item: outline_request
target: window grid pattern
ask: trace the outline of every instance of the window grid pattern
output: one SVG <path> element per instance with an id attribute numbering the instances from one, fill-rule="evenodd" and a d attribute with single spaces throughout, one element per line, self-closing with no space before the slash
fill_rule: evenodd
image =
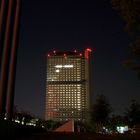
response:
<path id="1" fill-rule="evenodd" d="M 51 119 L 61 121 L 65 121 L 71 119 L 73 119 L 77 121 L 82 121 L 86 119 L 87 101 L 85 85 L 85 60 L 80 57 L 71 57 L 67 58 L 61 57 L 53 57 L 49 59 L 48 58 L 47 69 L 47 80 L 46 99 L 46 116 L 47 120 Z"/>

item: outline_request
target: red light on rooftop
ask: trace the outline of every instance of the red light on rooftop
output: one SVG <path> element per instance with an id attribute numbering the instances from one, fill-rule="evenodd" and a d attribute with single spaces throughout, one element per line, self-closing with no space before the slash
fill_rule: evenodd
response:
<path id="1" fill-rule="evenodd" d="M 85 49 L 90 52 L 93 51 L 89 48 Z"/>
<path id="2" fill-rule="evenodd" d="M 89 53 L 93 51 L 89 48 L 86 48 L 85 53 L 84 55 L 87 60 L 89 57 Z"/>

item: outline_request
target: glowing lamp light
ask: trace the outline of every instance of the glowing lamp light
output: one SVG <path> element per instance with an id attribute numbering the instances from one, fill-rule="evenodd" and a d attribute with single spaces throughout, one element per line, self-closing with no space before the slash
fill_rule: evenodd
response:
<path id="1" fill-rule="evenodd" d="M 56 50 L 54 50 L 53 52 L 55 55 L 56 51 Z"/>
<path id="2" fill-rule="evenodd" d="M 93 51 L 89 48 L 85 49 L 90 52 Z"/>
<path id="3" fill-rule="evenodd" d="M 62 68 L 62 65 L 57 65 L 54 67 L 58 68 Z"/>
<path id="4" fill-rule="evenodd" d="M 82 56 L 82 53 L 80 53 L 80 56 Z"/>
<path id="5" fill-rule="evenodd" d="M 62 67 L 67 68 L 73 68 L 73 65 L 65 65 Z"/>
<path id="6" fill-rule="evenodd" d="M 58 69 L 56 69 L 56 72 L 59 73 L 61 71 Z"/>
<path id="7" fill-rule="evenodd" d="M 66 54 L 64 52 L 64 57 L 67 58 Z"/>
<path id="8" fill-rule="evenodd" d="M 73 65 L 56 65 L 55 68 L 73 68 Z"/>
<path id="9" fill-rule="evenodd" d="M 50 54 L 48 54 L 48 57 L 50 57 Z"/>
<path id="10" fill-rule="evenodd" d="M 74 52 L 76 53 L 77 51 L 75 48 Z"/>

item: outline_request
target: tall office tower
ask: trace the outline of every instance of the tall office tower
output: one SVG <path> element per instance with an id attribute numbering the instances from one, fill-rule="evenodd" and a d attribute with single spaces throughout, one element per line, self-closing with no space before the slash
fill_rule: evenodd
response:
<path id="1" fill-rule="evenodd" d="M 71 52 L 58 52 L 54 51 L 53 53 L 48 54 L 47 63 L 47 80 L 46 97 L 45 118 L 46 120 L 50 120 L 50 119 L 58 121 L 68 121 L 66 120 L 84 121 L 89 120 L 89 116 L 91 100 L 90 94 L 91 96 L 91 66 L 92 56 L 91 49 L 87 48 L 84 52 L 85 53 L 78 53 L 77 51 Z"/>
<path id="2" fill-rule="evenodd" d="M 20 11 L 20 7 L 21 3 L 20 0 L 0 0 L 0 119 L 4 119 L 6 113 L 8 119 L 11 119 L 14 100 L 14 88 L 15 80 L 16 62 L 17 52 L 18 40 L 19 34 L 18 36 L 19 30 L 19 25 Z"/>

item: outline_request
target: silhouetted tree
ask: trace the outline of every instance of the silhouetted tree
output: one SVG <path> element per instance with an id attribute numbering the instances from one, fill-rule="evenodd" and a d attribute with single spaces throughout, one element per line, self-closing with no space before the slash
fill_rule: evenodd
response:
<path id="1" fill-rule="evenodd" d="M 33 118 L 33 117 L 30 113 L 24 112 L 18 112 L 16 113 L 15 114 L 15 119 L 19 120 L 21 124 L 22 123 L 25 124 L 25 125 L 30 122 Z"/>
<path id="2" fill-rule="evenodd" d="M 24 123 L 26 125 L 28 123 L 34 118 L 32 114 L 31 116 L 31 113 L 24 111 L 23 110 L 18 108 L 19 107 L 15 105 L 14 107 L 13 116 L 13 120 L 18 120 L 21 122 L 19 123 Z"/>
<path id="3" fill-rule="evenodd" d="M 39 119 L 36 121 L 36 126 L 45 126 L 46 122 L 45 120 L 38 117 L 35 117 Z"/>
<path id="4" fill-rule="evenodd" d="M 94 103 L 93 108 L 92 119 L 94 123 L 95 121 L 97 131 L 101 129 L 103 127 L 101 126 L 106 126 L 108 122 L 110 113 L 111 113 L 111 107 L 107 99 L 104 95 L 99 95 L 96 100 L 95 105 Z"/>
<path id="5" fill-rule="evenodd" d="M 140 78 L 140 0 L 112 0 L 112 2 L 113 8 L 114 8 L 118 11 L 125 22 L 125 31 L 127 31 L 130 37 L 130 41 L 129 52 L 130 50 L 129 58 L 125 58 L 127 59 L 123 61 L 123 65 L 124 63 L 127 67 L 128 66 L 134 70 L 138 73 L 138 78 Z"/>
<path id="6" fill-rule="evenodd" d="M 24 114 L 24 123 L 25 125 L 30 122 L 33 118 L 33 116 L 29 113 L 24 112 L 23 116 Z"/>
<path id="7" fill-rule="evenodd" d="M 117 126 L 123 126 L 128 125 L 128 121 L 127 117 L 118 115 L 113 115 L 110 117 L 110 121 L 108 127 L 108 128 L 112 130 L 116 130 Z"/>
<path id="8" fill-rule="evenodd" d="M 126 117 L 128 118 L 130 126 L 133 126 L 137 124 L 140 124 L 140 104 L 135 101 L 137 100 L 132 100 L 130 106 L 127 110 L 126 113 Z"/>

